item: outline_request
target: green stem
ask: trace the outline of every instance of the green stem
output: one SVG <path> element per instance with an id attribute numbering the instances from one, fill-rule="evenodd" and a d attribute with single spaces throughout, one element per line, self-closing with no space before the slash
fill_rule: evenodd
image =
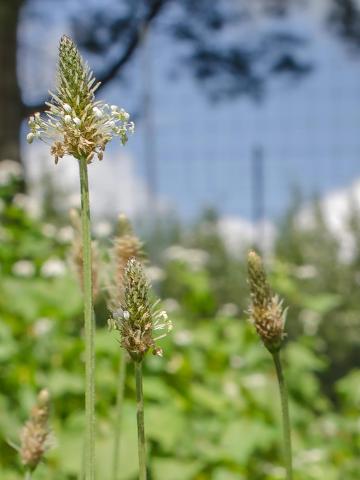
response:
<path id="1" fill-rule="evenodd" d="M 90 216 L 89 190 L 87 164 L 86 158 L 79 158 L 81 196 L 81 209 L 82 231 L 83 255 L 83 279 L 84 301 L 85 344 L 85 414 L 86 418 L 85 435 L 85 480 L 94 480 L 95 474 L 95 387 L 94 372 L 95 368 L 94 345 L 94 330 L 92 298 L 92 278 L 91 255 L 91 239 Z"/>
<path id="2" fill-rule="evenodd" d="M 139 466 L 139 480 L 146 480 L 146 460 L 145 441 L 144 418 L 144 404 L 143 397 L 142 374 L 142 362 L 135 362 L 136 391 L 137 409 L 137 416 L 138 438 L 138 444 Z"/>
<path id="3" fill-rule="evenodd" d="M 25 475 L 24 480 L 31 480 L 32 478 L 32 474 L 30 470 L 27 470 L 25 473 Z"/>
<path id="4" fill-rule="evenodd" d="M 288 393 L 281 362 L 280 353 L 279 351 L 272 353 L 277 375 L 279 387 L 281 402 L 281 406 L 283 429 L 284 448 L 284 452 L 286 471 L 286 480 L 292 480 L 293 476 L 292 467 L 292 458 L 291 435 L 290 419 L 289 415 L 288 398 Z"/>
<path id="5" fill-rule="evenodd" d="M 122 354 L 120 355 L 120 359 L 118 379 L 117 395 L 116 406 L 116 416 L 114 438 L 113 466 L 113 480 L 117 480 L 119 473 L 120 439 L 121 441 L 122 422 L 123 406 L 125 386 L 127 361 L 126 353 L 122 348 L 121 350 Z"/>

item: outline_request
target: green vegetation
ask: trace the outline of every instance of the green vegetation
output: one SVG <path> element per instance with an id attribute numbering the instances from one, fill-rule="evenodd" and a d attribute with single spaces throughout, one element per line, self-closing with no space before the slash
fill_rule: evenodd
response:
<path id="1" fill-rule="evenodd" d="M 163 339 L 164 359 L 149 355 L 144 365 L 144 389 L 149 477 L 158 480 L 230 480 L 234 479 L 283 480 L 280 410 L 275 374 L 269 355 L 246 318 L 249 294 L 246 282 L 244 257 L 236 258 L 226 250 L 216 227 L 216 218 L 207 216 L 190 233 L 180 231 L 181 254 L 172 246 L 161 256 L 154 252 L 159 264 L 155 285 L 175 326 L 173 334 Z M 41 220 L 28 213 L 30 202 L 19 194 L 15 177 L 9 178 L 1 184 L 0 305 L 0 467 L 2 480 L 18 480 L 22 469 L 17 453 L 7 442 L 18 444 L 20 431 L 41 387 L 49 388 L 52 400 L 51 423 L 55 440 L 45 462 L 38 467 L 34 479 L 72 480 L 78 478 L 81 470 L 85 421 L 83 406 L 84 384 L 84 350 L 81 293 L 76 276 L 68 264 L 70 253 L 69 229 L 61 219 Z M 271 283 L 290 307 L 286 325 L 289 336 L 282 352 L 289 389 L 294 461 L 294 478 L 301 480 L 357 480 L 360 468 L 359 393 L 360 375 L 354 359 L 359 346 L 360 298 L 358 294 L 359 254 L 346 264 L 337 261 L 334 252 L 335 239 L 320 220 L 306 233 L 295 228 L 293 215 L 284 223 L 271 268 Z M 117 334 L 107 332 L 105 300 L 101 297 L 95 306 L 97 322 L 96 339 L 97 478 L 112 479 L 112 468 L 119 347 Z M 134 377 L 131 371 L 126 382 L 120 453 L 119 479 L 135 479 L 138 475 Z M 352 230 L 359 246 L 359 230 L 352 218 Z M 148 247 L 163 244 L 161 237 Z M 102 252 L 109 245 L 99 245 Z"/>

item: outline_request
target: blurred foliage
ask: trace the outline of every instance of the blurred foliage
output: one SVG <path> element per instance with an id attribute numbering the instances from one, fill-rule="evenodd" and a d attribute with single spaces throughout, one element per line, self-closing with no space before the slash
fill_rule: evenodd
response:
<path id="1" fill-rule="evenodd" d="M 149 237 L 157 266 L 149 268 L 149 274 L 175 324 L 174 333 L 164 340 L 164 359 L 147 356 L 145 378 L 146 418 L 151 480 L 246 480 L 279 480 L 284 478 L 281 459 L 281 432 L 277 386 L 271 359 L 244 318 L 248 297 L 242 253 L 226 250 L 214 213 L 208 213 L 190 230 L 173 229 L 177 243 L 165 247 L 161 227 L 158 240 L 154 234 Z M 1 270 L 0 285 L 0 467 L 2 480 L 20 479 L 21 467 L 16 452 L 7 442 L 17 443 L 19 432 L 40 388 L 47 385 L 53 397 L 52 422 L 55 440 L 54 447 L 36 473 L 34 479 L 70 480 L 79 478 L 83 444 L 83 354 L 81 293 L 67 261 L 71 237 L 66 227 L 38 219 L 30 209 L 31 199 L 16 193 L 16 179 L 11 177 L 0 185 L 1 202 L 0 253 Z M 297 211 L 292 212 L 281 227 L 271 267 L 273 285 L 290 307 L 288 322 L 289 339 L 284 354 L 290 391 L 296 478 L 300 480 L 357 480 L 360 469 L 359 448 L 360 371 L 354 360 L 359 341 L 359 231 L 355 213 L 349 223 L 356 240 L 353 258 L 345 263 L 338 260 L 338 247 L 317 206 L 314 226 L 305 230 L 297 228 Z M 96 334 L 97 382 L 97 456 L 98 478 L 109 480 L 113 447 L 114 410 L 119 349 L 115 334 L 108 332 L 101 321 Z M 137 477 L 136 427 L 133 377 L 127 378 L 119 479 L 131 480 Z M 97 318 L 106 318 L 103 299 L 96 308 Z M 155 245 L 161 245 L 162 253 L 156 252 Z"/>

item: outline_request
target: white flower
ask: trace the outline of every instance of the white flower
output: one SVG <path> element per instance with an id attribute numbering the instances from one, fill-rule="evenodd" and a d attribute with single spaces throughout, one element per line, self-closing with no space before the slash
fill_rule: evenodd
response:
<path id="1" fill-rule="evenodd" d="M 33 329 L 34 335 L 38 337 L 47 334 L 51 329 L 53 325 L 53 322 L 48 318 L 39 318 L 35 323 Z"/>
<path id="2" fill-rule="evenodd" d="M 135 128 L 135 124 L 134 122 L 130 122 L 128 125 L 128 129 L 129 133 L 134 134 Z M 127 115 L 129 115 L 128 113 Z"/>
<path id="3" fill-rule="evenodd" d="M 254 374 L 250 374 L 243 378 L 243 383 L 246 387 L 250 389 L 255 388 L 260 388 L 264 387 L 267 383 L 267 379 L 265 375 L 260 373 L 256 373 Z"/>
<path id="4" fill-rule="evenodd" d="M 72 227 L 68 226 L 63 226 L 65 227 L 60 228 L 58 232 L 58 237 L 57 235 L 58 240 L 62 243 L 68 243 L 72 241 L 74 237 L 74 230 Z"/>
<path id="5" fill-rule="evenodd" d="M 64 110 L 69 113 L 73 110 L 72 109 L 70 105 L 66 103 L 64 103 L 63 106 Z"/>
<path id="6" fill-rule="evenodd" d="M 65 123 L 69 124 L 70 123 L 72 119 L 70 115 L 65 115 L 64 119 Z"/>
<path id="7" fill-rule="evenodd" d="M 178 310 L 179 310 L 180 306 L 177 300 L 176 300 L 172 298 L 166 298 L 162 303 L 167 312 L 174 312 Z"/>
<path id="8" fill-rule="evenodd" d="M 230 397 L 231 398 L 237 398 L 238 394 L 238 387 L 236 383 L 228 380 L 229 381 L 225 381 L 223 385 L 223 390 L 226 396 Z"/>
<path id="9" fill-rule="evenodd" d="M 41 204 L 38 199 L 35 198 L 21 193 L 17 193 L 19 194 L 16 194 L 13 200 L 13 204 L 17 206 L 19 208 L 23 210 L 30 216 L 34 218 L 38 218 L 41 214 Z"/>
<path id="10" fill-rule="evenodd" d="M 49 238 L 54 238 L 56 234 L 57 231 L 55 226 L 52 224 L 51 224 L 48 223 L 43 225 L 41 230 L 44 235 Z"/>
<path id="11" fill-rule="evenodd" d="M 111 107 L 110 107 L 113 112 L 116 112 L 118 109 L 119 108 L 115 105 L 111 105 Z"/>
<path id="12" fill-rule="evenodd" d="M 94 113 L 97 118 L 102 118 L 103 114 L 103 113 L 98 107 L 94 107 L 93 110 Z"/>
<path id="13" fill-rule="evenodd" d="M 232 303 L 227 303 L 223 305 L 219 308 L 218 314 L 220 316 L 230 317 L 234 317 L 239 314 L 239 310 L 236 304 Z"/>
<path id="14" fill-rule="evenodd" d="M 43 277 L 47 277 L 47 278 L 60 276 L 64 274 L 66 270 L 66 268 L 65 264 L 62 260 L 54 258 L 55 259 L 50 259 L 48 260 L 42 265 L 41 270 L 41 274 Z"/>
<path id="15" fill-rule="evenodd" d="M 318 272 L 316 267 L 313 265 L 304 265 L 296 267 L 295 272 L 294 272 L 298 279 L 311 279 L 317 276 Z"/>
<path id="16" fill-rule="evenodd" d="M 111 234 L 112 230 L 112 226 L 110 222 L 104 221 L 100 222 L 98 222 L 94 227 L 94 234 L 98 237 L 103 238 L 107 237 Z"/>
<path id="17" fill-rule="evenodd" d="M 81 122 L 79 118 L 78 117 L 74 117 L 73 121 L 75 125 L 76 124 L 78 126 L 80 126 Z"/>
<path id="18" fill-rule="evenodd" d="M 35 271 L 35 267 L 33 263 L 31 261 L 27 260 L 20 260 L 13 264 L 12 269 L 13 274 L 23 277 L 30 277 L 34 275 Z"/>
<path id="19" fill-rule="evenodd" d="M 180 245 L 172 245 L 165 250 L 164 255 L 166 260 L 171 261 L 176 261 L 184 263 L 190 268 L 194 270 L 198 270 L 204 267 L 208 261 L 209 255 L 206 251 L 198 249 L 194 249 L 186 248 Z"/>
<path id="20" fill-rule="evenodd" d="M 128 112 L 126 112 L 122 107 L 120 110 L 120 119 L 123 121 L 127 122 L 129 120 L 130 116 Z M 134 122 L 130 122 L 129 126 L 130 125 L 134 124 Z"/>
<path id="21" fill-rule="evenodd" d="M 192 339 L 193 339 L 192 333 L 188 330 L 183 330 L 176 332 L 174 336 L 174 343 L 180 346 L 186 346 L 192 343 Z"/>
<path id="22" fill-rule="evenodd" d="M 26 138 L 28 143 L 31 144 L 33 141 L 35 137 L 34 133 L 30 132 L 28 133 Z"/>
<path id="23" fill-rule="evenodd" d="M 150 282 L 158 282 L 164 280 L 164 279 L 166 276 L 164 270 L 156 266 L 151 266 L 146 268 L 146 275 Z"/>

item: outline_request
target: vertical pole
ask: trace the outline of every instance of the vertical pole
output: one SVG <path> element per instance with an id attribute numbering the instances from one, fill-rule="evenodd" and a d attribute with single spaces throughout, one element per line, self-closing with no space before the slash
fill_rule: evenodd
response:
<path id="1" fill-rule="evenodd" d="M 263 148 L 258 145 L 254 147 L 252 154 L 251 172 L 252 186 L 251 184 L 252 203 L 252 218 L 254 226 L 254 236 L 253 243 L 262 254 L 263 252 L 265 233 L 264 223 L 265 213 L 265 192 L 264 169 L 264 159 Z"/>
<path id="2" fill-rule="evenodd" d="M 157 162 L 155 144 L 155 137 L 153 101 L 152 70 L 152 61 L 149 40 L 149 34 L 148 29 L 144 27 L 142 34 L 142 46 L 143 50 L 142 59 L 143 98 L 144 134 L 144 141 L 143 145 L 144 151 L 145 175 L 146 176 L 148 208 L 153 212 L 156 208 L 156 202 L 158 186 L 157 183 Z"/>

